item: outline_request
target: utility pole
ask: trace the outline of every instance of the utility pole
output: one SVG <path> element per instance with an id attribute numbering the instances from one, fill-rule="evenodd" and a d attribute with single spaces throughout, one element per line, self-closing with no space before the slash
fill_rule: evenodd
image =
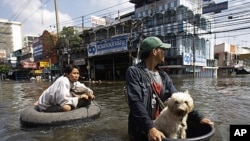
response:
<path id="1" fill-rule="evenodd" d="M 60 27 L 59 26 L 59 18 L 58 13 L 57 0 L 54 0 L 55 10 L 56 20 L 57 34 L 59 38 Z"/>
<path id="2" fill-rule="evenodd" d="M 140 47 L 142 39 L 143 29 L 143 22 L 141 21 L 140 25 L 139 38 L 139 42 L 137 46 L 137 53 L 136 60 L 137 62 L 135 63 L 138 63 L 140 58 L 139 59 L 140 53 Z"/>
<path id="3" fill-rule="evenodd" d="M 196 35 L 195 30 L 196 23 L 194 20 L 193 24 L 193 28 L 194 26 L 193 31 L 193 78 L 195 78 L 195 61 L 196 63 L 195 56 L 195 33 Z"/>
<path id="4" fill-rule="evenodd" d="M 133 65 L 133 60 L 134 58 L 132 54 L 132 47 L 133 49 L 132 44 L 132 36 L 133 30 L 137 25 L 137 20 L 135 23 L 131 22 L 130 29 L 129 42 L 129 58 L 130 62 L 129 60 L 131 66 L 132 63 Z"/>
<path id="5" fill-rule="evenodd" d="M 82 45 L 84 51 L 85 48 L 85 43 L 84 30 L 84 16 L 82 16 L 82 36 L 83 34 L 82 39 Z M 88 64 L 87 62 L 88 66 L 87 64 L 86 68 L 88 71 L 88 77 L 89 81 L 91 81 L 90 76 L 90 62 L 89 58 L 87 58 L 89 56 L 85 56 L 85 58 L 89 59 L 88 60 Z M 87 50 L 87 47 L 86 48 Z M 80 48 L 80 50 L 81 50 L 81 49 Z M 87 52 L 87 54 L 88 54 L 88 53 Z"/>
<path id="6" fill-rule="evenodd" d="M 54 0 L 55 11 L 56 21 L 57 35 L 57 39 L 60 40 L 60 33 L 59 18 L 58 13 L 57 0 Z M 62 66 L 61 68 L 62 64 L 62 63 L 61 59 L 62 61 L 61 55 L 61 46 L 59 46 L 58 57 L 58 61 L 59 67 L 61 71 L 61 74 L 63 72 L 62 70 Z"/>

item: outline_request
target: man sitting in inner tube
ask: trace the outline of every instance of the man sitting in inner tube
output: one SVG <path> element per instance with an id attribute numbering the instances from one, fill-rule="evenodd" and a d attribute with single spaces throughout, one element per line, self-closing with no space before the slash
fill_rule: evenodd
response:
<path id="1" fill-rule="evenodd" d="M 95 97 L 92 90 L 88 87 L 78 81 L 79 77 L 79 67 L 74 65 L 70 65 L 65 68 L 65 70 L 64 75 L 60 77 L 51 85 L 45 90 L 43 92 L 39 98 L 37 102 L 34 103 L 38 111 L 49 112 L 58 112 L 69 111 L 75 108 L 79 107 L 88 106 Z M 80 94 L 72 93 L 72 89 L 76 88 L 77 87 L 84 88 L 84 94 L 78 95 Z"/>

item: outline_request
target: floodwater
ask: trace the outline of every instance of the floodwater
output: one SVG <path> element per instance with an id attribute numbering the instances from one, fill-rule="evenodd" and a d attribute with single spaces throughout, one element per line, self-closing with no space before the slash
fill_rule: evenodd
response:
<path id="1" fill-rule="evenodd" d="M 46 128 L 37 128 L 29 129 L 21 128 L 19 120 L 20 113 L 26 106 L 31 105 L 37 99 L 44 89 L 48 87 L 51 83 L 49 82 L 26 82 L 4 81 L 0 81 L 0 141 L 63 141 L 61 140 L 74 141 L 129 141 L 127 134 L 127 125 L 128 107 L 124 97 L 123 88 L 125 82 L 103 82 L 100 84 L 93 84 L 86 82 L 84 83 L 94 90 L 96 97 L 96 101 L 101 107 L 101 114 L 99 118 L 75 124 Z M 229 141 L 229 124 L 250 124 L 250 92 L 250 75 L 242 75 L 225 78 L 196 78 L 198 79 L 174 77 L 173 80 L 176 87 L 179 91 L 189 90 L 195 102 L 195 108 L 205 115 L 207 117 L 214 121 L 215 125 L 215 135 L 209 140 L 214 141 Z"/>

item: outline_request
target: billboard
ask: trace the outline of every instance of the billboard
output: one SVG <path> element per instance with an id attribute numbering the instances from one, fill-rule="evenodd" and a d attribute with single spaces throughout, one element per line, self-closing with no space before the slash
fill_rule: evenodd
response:
<path id="1" fill-rule="evenodd" d="M 97 25 L 106 25 L 106 19 L 104 18 L 99 17 L 95 16 L 91 16 L 91 23 Z"/>

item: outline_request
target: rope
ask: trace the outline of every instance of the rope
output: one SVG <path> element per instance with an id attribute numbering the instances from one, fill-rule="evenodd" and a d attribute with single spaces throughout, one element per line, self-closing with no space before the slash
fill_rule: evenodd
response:
<path id="1" fill-rule="evenodd" d="M 92 104 L 99 107 L 101 111 L 101 107 L 98 103 L 97 105 L 97 101 L 96 103 L 93 99 L 91 103 Z M 89 117 L 89 111 L 88 113 L 89 108 L 87 108 L 87 117 Z"/>

